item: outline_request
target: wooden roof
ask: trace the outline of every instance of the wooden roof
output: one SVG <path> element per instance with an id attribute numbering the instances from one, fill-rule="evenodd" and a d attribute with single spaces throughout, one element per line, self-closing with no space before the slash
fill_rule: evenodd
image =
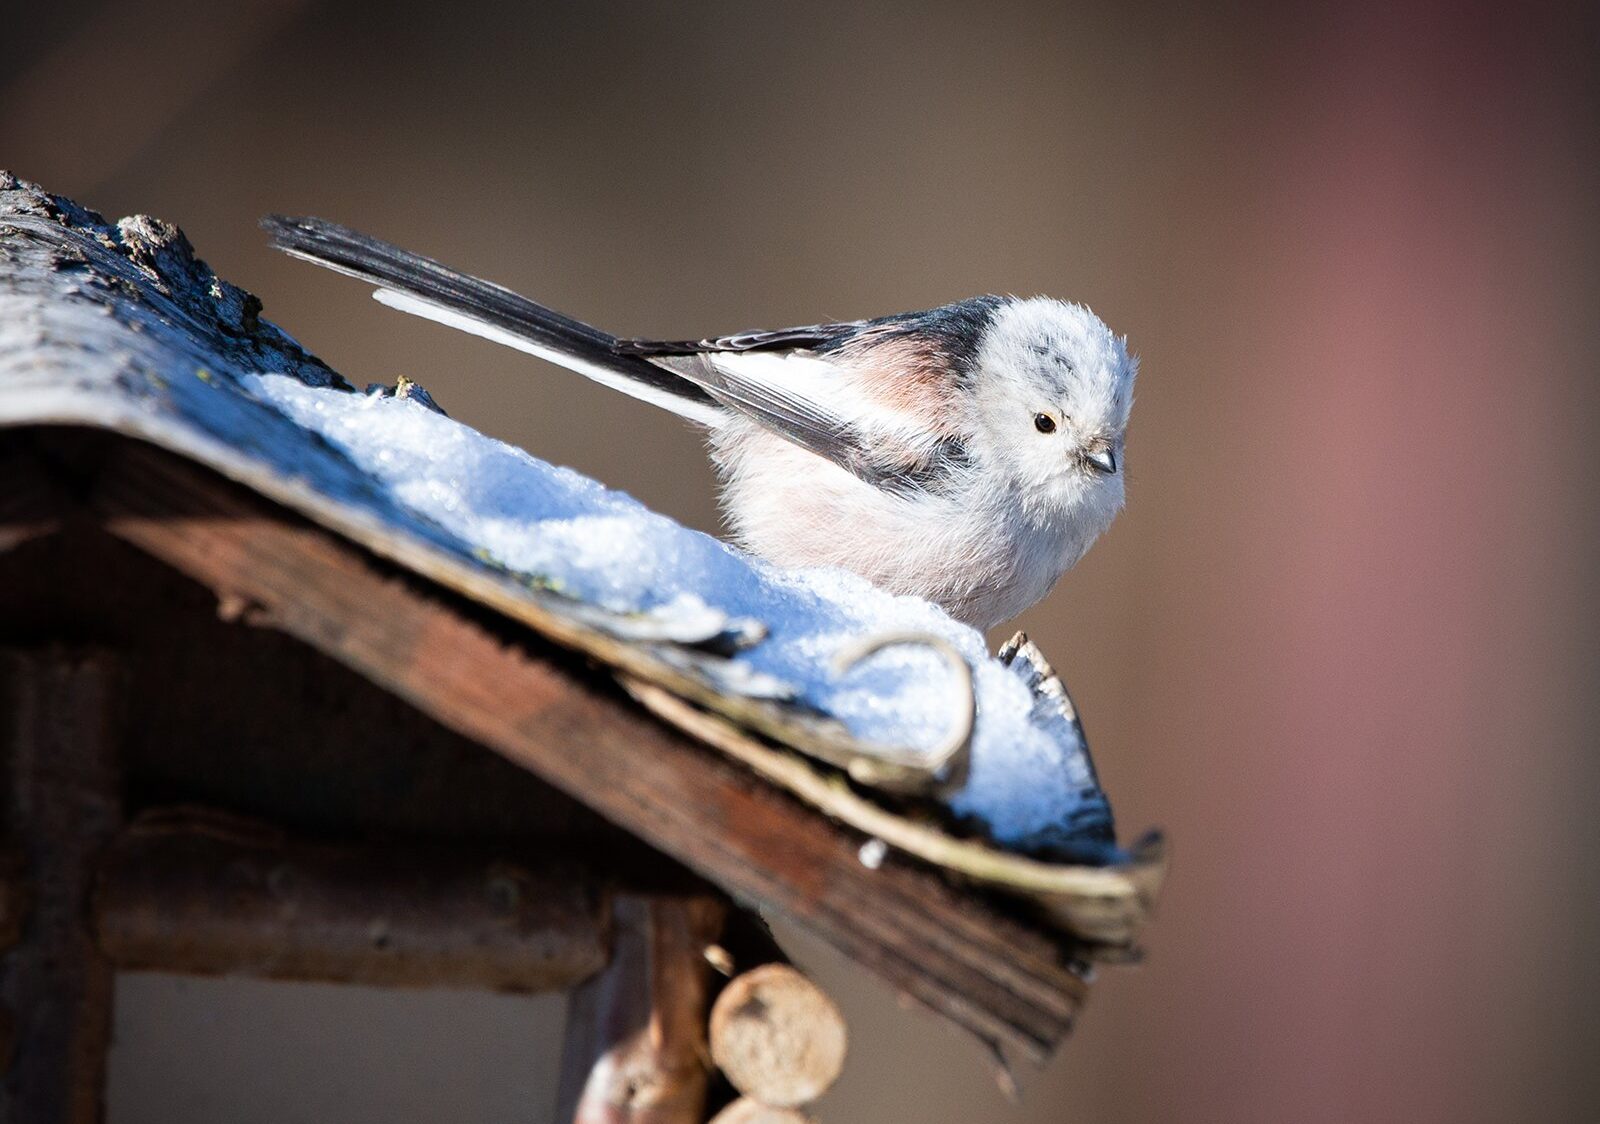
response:
<path id="1" fill-rule="evenodd" d="M 790 751 L 850 746 L 838 729 L 793 707 L 741 693 L 710 622 L 705 636 L 655 635 L 642 623 L 517 582 L 403 507 L 328 445 L 236 387 L 229 372 L 271 370 L 329 387 L 344 381 L 260 316 L 259 301 L 214 276 L 174 227 L 140 216 L 111 227 L 94 214 L 0 172 L 0 475 L 0 553 L 71 524 L 92 526 L 208 587 L 227 621 L 279 630 L 325 654 L 471 740 L 496 751 L 737 897 L 785 912 L 916 1000 L 987 1041 L 1042 1058 L 1065 1036 L 1085 995 L 1088 961 L 1126 957 L 1159 885 L 1163 862 L 1154 842 L 1119 869 L 1064 867 L 997 853 L 909 822 L 847 786 L 835 770 Z M 860 847 L 875 835 L 895 843 L 880 865 L 863 864 Z"/>

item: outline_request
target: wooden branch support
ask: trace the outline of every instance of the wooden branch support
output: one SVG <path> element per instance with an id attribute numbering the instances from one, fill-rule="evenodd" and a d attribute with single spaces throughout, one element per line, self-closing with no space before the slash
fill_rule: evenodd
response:
<path id="1" fill-rule="evenodd" d="M 441 848 L 399 844 L 338 845 L 295 841 L 262 824 L 194 812 L 143 817 L 117 838 L 101 867 L 94 908 L 100 947 L 117 968 L 402 987 L 437 986 L 523 992 L 569 989 L 605 966 L 606 913 L 593 879 L 566 862 L 534 870 L 499 859 Z"/>
<path id="2" fill-rule="evenodd" d="M 98 951 L 88 922 L 93 875 L 102 849 L 120 827 L 121 809 L 117 753 L 120 669 L 108 654 L 52 650 L 0 652 L 0 748 L 8 757 L 4 811 L 8 830 L 19 843 L 28 909 L 16 942 L 0 961 L 0 1020 L 3 1024 L 5 1075 L 0 1091 L 0 1119 L 38 1124 L 93 1124 L 102 1118 L 102 1090 L 111 1019 L 112 966 Z"/>
<path id="3" fill-rule="evenodd" d="M 710 897 L 618 897 L 614 907 L 614 939 L 609 966 L 571 994 L 556 1116 L 559 1124 L 702 1124 L 708 1073 L 706 1027 L 711 969 L 704 952 L 718 937 L 727 910 L 722 900 Z"/>

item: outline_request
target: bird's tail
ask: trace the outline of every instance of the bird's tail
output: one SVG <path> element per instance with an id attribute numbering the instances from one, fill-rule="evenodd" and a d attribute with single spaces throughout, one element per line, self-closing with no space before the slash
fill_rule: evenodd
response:
<path id="1" fill-rule="evenodd" d="M 724 414 L 711 397 L 698 386 L 637 356 L 619 352 L 616 338 L 492 283 L 449 268 L 433 260 L 323 219 L 270 215 L 261 221 L 274 246 L 289 254 L 376 285 L 375 298 L 386 305 L 466 331 L 534 355 L 573 370 L 593 380 L 706 425 L 715 426 Z"/>

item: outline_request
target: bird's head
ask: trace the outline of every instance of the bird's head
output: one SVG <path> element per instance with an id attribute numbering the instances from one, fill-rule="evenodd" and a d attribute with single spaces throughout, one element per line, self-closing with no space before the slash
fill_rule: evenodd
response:
<path id="1" fill-rule="evenodd" d="M 1041 297 L 1005 300 L 995 308 L 979 340 L 972 368 L 976 433 L 984 458 L 1003 473 L 1031 512 L 1046 520 L 1062 510 L 1101 521 L 1101 530 L 1122 506 L 1124 491 L 1124 438 L 1132 402 L 1137 360 L 1128 353 L 1126 343 L 1084 306 Z"/>

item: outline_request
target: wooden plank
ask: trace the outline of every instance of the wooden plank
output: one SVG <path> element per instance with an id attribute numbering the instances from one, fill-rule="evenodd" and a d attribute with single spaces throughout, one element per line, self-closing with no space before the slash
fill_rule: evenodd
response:
<path id="1" fill-rule="evenodd" d="M 117 837 L 100 865 L 94 913 L 99 947 L 117 968 L 397 987 L 450 987 L 522 992 L 569 989 L 606 966 L 606 905 L 595 875 L 558 862 L 535 869 L 494 856 L 437 845 L 303 842 L 256 821 L 187 809 L 146 814 Z"/>
<path id="2" fill-rule="evenodd" d="M 1087 989 L 1061 939 L 1027 924 L 974 892 L 957 890 L 932 871 L 892 857 L 875 871 L 857 861 L 860 839 L 726 759 L 647 716 L 606 677 L 519 627 L 403 574 L 286 511 L 159 450 L 130 443 L 108 453 L 93 497 L 108 530 L 249 609 L 250 620 L 280 628 L 345 663 L 451 727 L 517 762 L 731 892 L 781 909 L 910 996 L 991 1043 L 1007 1043 L 1043 1059 L 1067 1032 Z"/>
<path id="3" fill-rule="evenodd" d="M 725 903 L 712 897 L 621 896 L 614 902 L 614 937 L 611 959 L 605 970 L 575 990 L 570 999 L 555 1119 L 558 1124 L 702 1124 L 708 1080 L 707 1016 L 710 1003 L 710 967 L 705 952 L 718 936 L 726 911 Z"/>
<path id="4" fill-rule="evenodd" d="M 10 755 L 4 809 L 8 830 L 21 849 L 28 902 L 18 941 L 0 961 L 0 1003 L 8 1039 L 8 1065 L 0 1092 L 0 1119 L 42 1124 L 93 1124 L 101 1119 L 105 1059 L 110 1037 L 113 972 L 97 949 L 89 924 L 89 905 L 95 867 L 101 850 L 118 828 L 121 812 L 117 758 L 119 668 L 107 654 L 49 650 L 0 652 L 0 747 Z"/>

